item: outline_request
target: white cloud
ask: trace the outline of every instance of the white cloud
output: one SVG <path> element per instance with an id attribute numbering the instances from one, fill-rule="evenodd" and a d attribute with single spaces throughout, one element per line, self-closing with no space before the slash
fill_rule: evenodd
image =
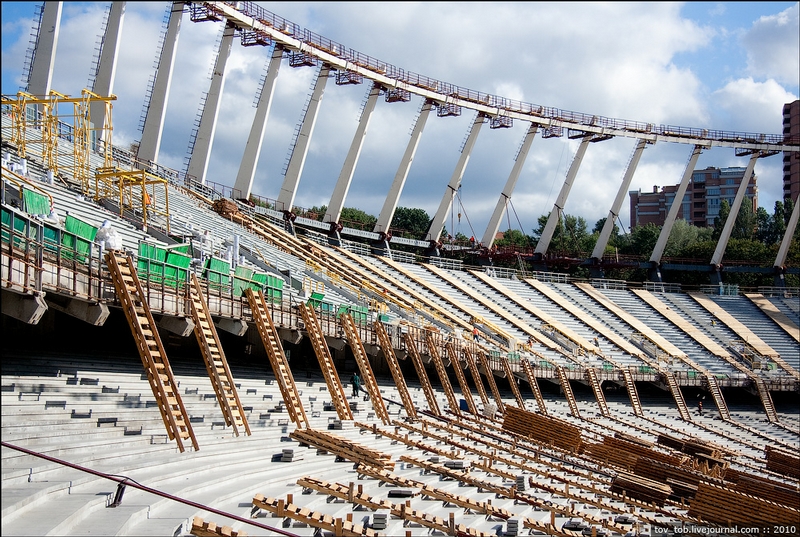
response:
<path id="1" fill-rule="evenodd" d="M 796 4 L 778 14 L 760 17 L 742 38 L 742 42 L 747 52 L 747 68 L 749 73 L 758 78 L 773 78 L 781 83 L 797 86 L 800 81 L 800 10 L 800 4 Z"/>

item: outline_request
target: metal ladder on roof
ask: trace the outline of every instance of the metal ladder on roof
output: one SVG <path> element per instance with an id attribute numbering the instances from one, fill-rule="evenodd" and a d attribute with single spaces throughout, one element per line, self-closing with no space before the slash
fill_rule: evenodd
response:
<path id="1" fill-rule="evenodd" d="M 763 379 L 753 375 L 753 379 L 763 405 L 768 419 L 772 423 L 776 423 L 780 421 L 770 393 Z"/>
<path id="2" fill-rule="evenodd" d="M 428 403 L 429 410 L 438 416 L 441 412 L 436 399 L 434 391 L 422 360 L 413 337 L 408 333 L 403 334 L 406 350 L 411 358 L 419 380 Z"/>
<path id="3" fill-rule="evenodd" d="M 679 413 L 684 421 L 692 421 L 691 416 L 682 393 L 676 379 L 671 371 L 663 371 L 663 374 L 666 379 L 669 388 L 677 405 Z"/>
<path id="4" fill-rule="evenodd" d="M 189 294 L 192 319 L 195 325 L 194 330 L 206 367 L 213 388 L 220 406 L 226 425 L 232 427 L 234 433 L 237 437 L 241 426 L 247 435 L 252 435 L 225 355 L 196 274 L 192 273 L 190 277 Z"/>
<path id="5" fill-rule="evenodd" d="M 468 346 L 463 347 L 464 356 L 471 374 L 480 398 L 485 407 L 489 402 L 488 396 L 484 386 L 476 363 Z"/>
<path id="6" fill-rule="evenodd" d="M 337 372 L 326 341 L 318 318 L 313 307 L 300 302 L 298 308 L 305 325 L 307 335 L 311 343 L 318 360 L 338 417 L 342 420 L 352 420 L 353 416 L 340 378 Z"/>
<path id="7" fill-rule="evenodd" d="M 170 440 L 176 440 L 180 452 L 185 451 L 184 441 L 190 441 L 195 450 L 200 449 L 178 390 L 178 384 L 174 377 L 155 323 L 142 287 L 135 270 L 132 258 L 118 251 L 111 251 L 106 254 L 106 262 L 119 300 L 132 331 L 145 370 Z"/>
<path id="8" fill-rule="evenodd" d="M 556 369 L 560 384 L 566 398 L 572 414 L 575 418 L 580 418 L 580 412 L 574 394 L 565 369 L 561 366 L 557 366 Z"/>
<path id="9" fill-rule="evenodd" d="M 468 408 L 472 414 L 477 415 L 478 411 L 476 406 L 469 386 L 466 379 L 461 362 L 451 342 L 448 342 L 445 346 L 445 350 L 447 351 L 451 364 L 456 374 L 457 379 Z"/>
<path id="10" fill-rule="evenodd" d="M 503 401 L 495 380 L 493 371 L 490 367 L 485 352 L 478 350 L 478 359 L 486 374 L 488 382 L 499 412 L 504 413 L 505 409 Z"/>
<path id="11" fill-rule="evenodd" d="M 447 398 L 450 409 L 455 415 L 460 416 L 460 408 L 446 370 L 431 332 L 426 330 L 425 338 L 428 351 L 439 377 Z"/>
<path id="12" fill-rule="evenodd" d="M 728 422 L 731 418 L 729 410 L 716 378 L 712 375 L 706 375 L 704 379 L 719 411 L 720 418 Z"/>
<path id="13" fill-rule="evenodd" d="M 258 295 L 253 289 L 247 288 L 246 294 L 252 313 L 254 321 L 256 325 L 267 353 L 282 396 L 291 420 L 295 423 L 298 428 L 307 428 L 309 423 L 303 406 L 290 368 L 281 344 L 281 340 L 265 304 L 263 291 L 258 291 Z"/>
<path id="14" fill-rule="evenodd" d="M 548 413 L 544 400 L 533 369 L 530 363 L 530 360 L 524 358 L 521 360 L 523 369 L 528 379 L 529 384 L 537 402 L 540 412 L 546 416 Z"/>
<path id="15" fill-rule="evenodd" d="M 586 377 L 598 402 L 602 416 L 606 417 L 610 417 L 610 413 L 607 402 L 603 393 L 601 383 L 598 377 L 597 372 L 594 368 L 588 368 L 586 371 Z"/>
<path id="16" fill-rule="evenodd" d="M 352 350 L 360 371 L 362 375 L 363 383 L 369 395 L 374 410 L 377 417 L 382 421 L 384 425 L 388 425 L 391 421 L 374 375 L 367 355 L 360 338 L 354 321 L 351 315 L 347 313 L 342 313 L 339 318 L 341 324 L 348 342 Z"/>
<path id="17" fill-rule="evenodd" d="M 633 409 L 634 413 L 637 417 L 641 417 L 644 415 L 640 400 L 633 375 L 629 369 L 623 369 L 622 372 L 623 378 Z"/>
<path id="18" fill-rule="evenodd" d="M 397 360 L 391 340 L 382 322 L 377 319 L 373 325 L 380 346 L 396 385 L 407 415 L 410 419 L 417 420 L 416 408 L 415 408 L 401 369 Z"/>

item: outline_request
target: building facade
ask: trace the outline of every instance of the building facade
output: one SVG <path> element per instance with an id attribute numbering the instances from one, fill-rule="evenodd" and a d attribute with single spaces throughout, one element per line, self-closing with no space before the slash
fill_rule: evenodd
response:
<path id="1" fill-rule="evenodd" d="M 791 153 L 785 152 L 783 158 L 783 200 L 788 198 L 796 203 L 800 194 L 800 153 L 795 152 Z M 783 134 L 786 138 L 795 140 L 800 139 L 800 99 L 793 102 L 785 104 L 783 108 Z"/>
<path id="2" fill-rule="evenodd" d="M 720 168 L 710 167 L 703 170 L 695 170 L 682 200 L 677 217 L 699 227 L 713 226 L 723 200 L 727 200 L 732 205 L 747 167 L 734 167 Z M 630 228 L 651 223 L 660 226 L 664 224 L 667 216 L 675 200 L 679 185 L 672 185 L 660 188 L 654 185 L 652 192 L 630 191 Z M 758 206 L 757 176 L 753 173 L 746 191 L 744 203 L 751 204 L 754 212 Z"/>

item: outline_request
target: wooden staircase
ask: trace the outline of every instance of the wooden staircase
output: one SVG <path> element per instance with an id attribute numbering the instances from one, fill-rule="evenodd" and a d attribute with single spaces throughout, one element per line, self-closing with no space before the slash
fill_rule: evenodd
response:
<path id="1" fill-rule="evenodd" d="M 452 343 L 447 343 L 445 347 L 449 357 L 452 366 L 454 370 L 462 392 L 462 394 L 467 404 L 468 409 L 473 415 L 477 415 L 478 411 L 476 406 L 469 386 L 466 379 L 461 363 Z"/>
<path id="2" fill-rule="evenodd" d="M 495 380 L 493 371 L 490 367 L 485 353 L 482 351 L 478 351 L 478 356 L 480 363 L 486 373 L 486 377 L 488 382 L 499 412 L 504 413 L 505 411 L 503 401 Z"/>
<path id="3" fill-rule="evenodd" d="M 342 420 L 352 420 L 353 417 L 342 382 L 337 372 L 320 324 L 313 307 L 300 303 L 298 308 L 305 325 L 306 332 L 319 362 L 322 373 L 327 385 L 338 418 Z"/>
<path id="4" fill-rule="evenodd" d="M 681 417 L 684 421 L 692 421 L 691 416 L 680 388 L 672 372 L 668 371 L 663 371 L 663 374 L 667 382 L 669 388 L 677 405 L 678 410 Z"/>
<path id="5" fill-rule="evenodd" d="M 153 317 L 134 267 L 132 258 L 117 251 L 106 252 L 106 262 L 119 300 L 132 331 L 139 353 L 170 440 L 175 440 L 181 452 L 185 451 L 184 441 L 190 441 L 195 451 L 199 448 L 184 406 Z"/>
<path id="6" fill-rule="evenodd" d="M 707 384 L 709 392 L 711 393 L 719 412 L 720 418 L 728 422 L 732 418 L 716 378 L 712 375 L 706 375 L 704 378 Z"/>
<path id="7" fill-rule="evenodd" d="M 531 365 L 530 360 L 523 358 L 521 361 L 524 371 L 528 379 L 529 384 L 536 400 L 540 413 L 547 415 L 548 413 L 544 399 L 539 386 L 532 366 Z"/>
<path id="8" fill-rule="evenodd" d="M 468 347 L 464 346 L 463 349 L 466 361 L 481 400 L 484 406 L 488 404 L 489 402 L 488 396 L 482 381 L 481 376 L 476 363 L 472 354 Z"/>
<path id="9" fill-rule="evenodd" d="M 604 395 L 602 390 L 602 386 L 597 374 L 597 371 L 593 368 L 588 368 L 586 371 L 586 378 L 595 396 L 601 411 L 601 415 L 605 417 L 610 417 L 610 412 Z"/>
<path id="10" fill-rule="evenodd" d="M 252 435 L 240 401 L 231 372 L 199 282 L 196 275 L 192 272 L 189 287 L 190 308 L 194 325 L 194 330 L 207 370 L 213 388 L 220 406 L 226 425 L 232 428 L 235 435 L 239 436 L 239 428 L 243 428 L 247 435 Z"/>
<path id="11" fill-rule="evenodd" d="M 374 375 L 367 355 L 351 315 L 346 313 L 339 316 L 341 324 L 348 342 L 352 350 L 362 376 L 363 384 L 369 395 L 374 410 L 377 417 L 386 425 L 390 424 L 390 419 L 378 385 Z"/>
<path id="12" fill-rule="evenodd" d="M 525 410 L 524 400 L 520 391 L 519 388 L 517 379 L 512 370 L 510 364 L 506 358 L 501 358 L 500 360 L 502 364 L 510 387 L 514 395 L 519 408 Z"/>
<path id="13" fill-rule="evenodd" d="M 636 387 L 633 375 L 629 369 L 623 369 L 622 372 L 624 382 L 633 408 L 634 413 L 637 417 L 641 417 L 644 415 L 642 410 L 641 401 L 638 395 L 638 391 Z"/>
<path id="14" fill-rule="evenodd" d="M 397 360 L 391 340 L 382 322 L 378 320 L 374 324 L 374 331 L 377 336 L 378 342 L 389 367 L 405 409 L 407 415 L 410 419 L 417 420 L 416 408 L 415 408 L 401 369 Z"/>
<path id="15" fill-rule="evenodd" d="M 581 418 L 579 409 L 565 369 L 561 366 L 557 366 L 556 369 L 561 386 L 568 403 L 572 415 L 577 418 Z"/>
<path id="16" fill-rule="evenodd" d="M 265 303 L 262 290 L 256 293 L 253 289 L 247 289 L 246 294 L 252 313 L 253 318 L 258 330 L 266 351 L 290 418 L 298 428 L 306 428 L 310 426 L 303 406 L 290 368 L 281 344 L 280 338 Z"/>
<path id="17" fill-rule="evenodd" d="M 424 365 L 413 338 L 409 333 L 403 334 L 406 350 L 411 358 L 419 380 L 428 403 L 429 410 L 438 416 L 442 414 L 437 402 L 433 388 L 431 384 Z"/>
<path id="18" fill-rule="evenodd" d="M 427 330 L 425 337 L 426 341 L 426 345 L 435 367 L 446 395 L 451 412 L 460 417 L 460 407 L 454 392 L 446 370 L 431 332 Z"/>
<path id="19" fill-rule="evenodd" d="M 754 376 L 753 380 L 765 410 L 768 419 L 770 423 L 779 423 L 779 418 L 769 391 L 765 383 L 761 378 Z"/>

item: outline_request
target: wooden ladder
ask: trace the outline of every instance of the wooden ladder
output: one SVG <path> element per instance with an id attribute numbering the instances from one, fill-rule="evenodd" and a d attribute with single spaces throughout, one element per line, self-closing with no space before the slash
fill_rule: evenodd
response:
<path id="1" fill-rule="evenodd" d="M 627 369 L 623 369 L 622 372 L 624 382 L 631 402 L 634 413 L 636 416 L 641 417 L 644 415 L 642 408 L 641 403 L 632 373 Z"/>
<path id="2" fill-rule="evenodd" d="M 207 370 L 210 379 L 222 412 L 226 425 L 232 427 L 234 434 L 238 436 L 240 427 L 244 429 L 247 435 L 252 435 L 227 361 L 199 282 L 196 276 L 193 272 L 190 278 L 189 294 L 192 319 L 195 325 L 194 330 Z"/>
<path id="3" fill-rule="evenodd" d="M 368 393 L 374 410 L 377 417 L 382 420 L 383 424 L 387 425 L 391 422 L 378 385 L 372 370 L 369 360 L 358 333 L 355 323 L 350 314 L 345 313 L 340 316 L 340 321 L 349 345 L 350 345 L 362 376 L 363 382 Z"/>
<path id="4" fill-rule="evenodd" d="M 486 375 L 488 382 L 499 412 L 504 413 L 505 411 L 504 404 L 494 376 L 494 372 L 490 367 L 486 354 L 480 350 L 478 352 L 478 358 L 482 367 L 486 373 Z"/>
<path id="5" fill-rule="evenodd" d="M 610 417 L 610 413 L 607 402 L 603 393 L 601 383 L 598 377 L 597 372 L 594 368 L 588 368 L 586 371 L 586 377 L 597 400 L 601 413 L 605 417 Z"/>
<path id="6" fill-rule="evenodd" d="M 720 418 L 728 422 L 731 418 L 729 410 L 718 383 L 716 379 L 713 375 L 706 375 L 704 378 L 708 385 L 708 388 L 714 400 L 719 412 Z"/>
<path id="7" fill-rule="evenodd" d="M 353 419 L 352 411 L 347 400 L 346 394 L 340 378 L 337 372 L 319 321 L 314 309 L 303 303 L 299 303 L 299 310 L 305 325 L 307 335 L 311 343 L 319 363 L 339 419 L 348 421 Z"/>
<path id="8" fill-rule="evenodd" d="M 571 412 L 574 417 L 581 418 L 578 406 L 565 369 L 561 366 L 557 366 L 556 369 L 561 386 L 568 403 Z"/>
<path id="9" fill-rule="evenodd" d="M 185 451 L 184 440 L 190 440 L 195 451 L 199 449 L 192 427 L 178 390 L 178 384 L 175 380 L 153 317 L 134 267 L 134 263 L 131 257 L 116 251 L 106 253 L 106 262 L 119 300 L 132 331 L 139 353 L 170 440 L 176 440 L 181 452 Z"/>
<path id="10" fill-rule="evenodd" d="M 548 413 L 544 399 L 539 386 L 529 359 L 523 358 L 521 360 L 524 371 L 528 379 L 529 384 L 534 395 L 535 396 L 540 413 L 547 415 Z"/>
<path id="11" fill-rule="evenodd" d="M 478 410 L 476 406 L 469 386 L 466 379 L 461 363 L 452 343 L 448 342 L 445 346 L 449 358 L 457 377 L 461 390 L 470 412 L 474 415 L 478 415 Z"/>
<path id="12" fill-rule="evenodd" d="M 463 346 L 463 350 L 466 361 L 474 382 L 478 391 L 479 396 L 484 406 L 489 403 L 488 395 L 483 384 L 479 370 L 470 350 L 467 346 Z"/>
<path id="13" fill-rule="evenodd" d="M 422 360 L 413 337 L 408 332 L 403 335 L 407 353 L 411 356 L 412 362 L 417 373 L 419 381 L 423 389 L 430 411 L 439 416 L 441 412 L 436 399 L 434 391 L 427 374 L 425 366 Z"/>
<path id="14" fill-rule="evenodd" d="M 290 368 L 284 352 L 278 332 L 266 307 L 262 290 L 257 293 L 252 289 L 248 287 L 246 294 L 254 320 L 266 351 L 290 418 L 298 428 L 304 428 L 310 426 L 303 406 Z"/>
<path id="15" fill-rule="evenodd" d="M 684 421 L 692 421 L 691 416 L 682 393 L 676 379 L 671 371 L 664 371 L 663 373 L 666 379 L 669 388 L 677 405 L 679 413 Z"/>
<path id="16" fill-rule="evenodd" d="M 525 410 L 524 400 L 518 386 L 517 379 L 512 370 L 507 358 L 500 358 L 508 382 L 517 402 L 519 408 Z"/>
<path id="17" fill-rule="evenodd" d="M 383 353 L 395 382 L 401 399 L 403 403 L 407 416 L 413 420 L 417 420 L 417 414 L 401 369 L 397 360 L 391 340 L 382 322 L 376 319 L 373 326 L 381 349 Z"/>
<path id="18" fill-rule="evenodd" d="M 770 393 L 765 383 L 761 378 L 754 376 L 753 379 L 757 389 L 768 419 L 772 423 L 777 423 L 780 421 Z"/>
<path id="19" fill-rule="evenodd" d="M 426 331 L 425 339 L 426 341 L 426 346 L 431 357 L 448 401 L 450 409 L 455 415 L 460 416 L 460 407 L 454 392 L 445 367 L 437 348 L 436 344 L 430 331 Z"/>

